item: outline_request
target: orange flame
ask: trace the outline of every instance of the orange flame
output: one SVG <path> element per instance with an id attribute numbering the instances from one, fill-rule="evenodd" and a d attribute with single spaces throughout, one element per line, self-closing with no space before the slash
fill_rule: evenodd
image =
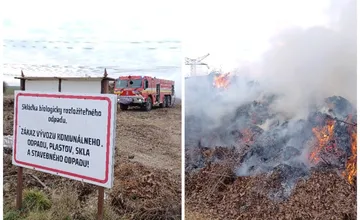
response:
<path id="1" fill-rule="evenodd" d="M 320 160 L 320 152 L 330 145 L 330 141 L 333 140 L 334 131 L 334 127 L 335 121 L 330 119 L 326 121 L 326 125 L 323 127 L 316 127 L 312 129 L 317 141 L 315 148 L 310 154 L 310 160 L 313 164 L 317 164 Z"/>
<path id="2" fill-rule="evenodd" d="M 320 154 L 323 150 L 329 150 L 327 149 L 335 146 L 331 143 L 334 139 L 334 130 L 335 120 L 328 119 L 325 126 L 321 127 L 316 127 L 312 129 L 313 132 L 316 138 L 316 142 L 315 147 L 310 154 L 309 158 L 311 163 L 315 164 L 319 163 L 320 159 L 321 159 Z M 347 159 L 346 166 L 346 170 L 342 174 L 347 180 L 350 184 L 354 184 L 354 178 L 357 174 L 357 133 L 355 129 L 351 131 L 351 156 Z M 336 148 L 332 150 L 336 150 Z"/>
<path id="3" fill-rule="evenodd" d="M 231 73 L 226 73 L 224 74 L 220 74 L 219 76 L 215 76 L 214 79 L 214 83 L 213 83 L 216 88 L 227 88 L 230 82 L 229 83 L 228 75 Z"/>
<path id="4" fill-rule="evenodd" d="M 349 183 L 351 184 L 355 183 L 353 181 L 357 174 L 357 133 L 355 130 L 351 135 L 351 151 L 352 155 L 348 158 L 346 165 L 346 169 L 343 173 L 344 177 L 346 177 Z"/>

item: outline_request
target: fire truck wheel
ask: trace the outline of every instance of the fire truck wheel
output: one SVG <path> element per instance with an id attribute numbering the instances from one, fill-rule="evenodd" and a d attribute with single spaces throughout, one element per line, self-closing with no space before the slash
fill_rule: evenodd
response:
<path id="1" fill-rule="evenodd" d="M 148 97 L 145 105 L 145 109 L 146 111 L 150 111 L 152 108 L 152 102 L 150 97 Z"/>
<path id="2" fill-rule="evenodd" d="M 128 109 L 128 105 L 122 104 L 120 104 L 120 109 L 123 110 L 127 110 Z"/>

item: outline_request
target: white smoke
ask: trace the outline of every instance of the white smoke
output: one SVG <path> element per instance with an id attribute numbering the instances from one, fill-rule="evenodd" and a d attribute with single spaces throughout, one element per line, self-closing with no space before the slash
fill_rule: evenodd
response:
<path id="1" fill-rule="evenodd" d="M 280 112 L 292 118 L 303 118 L 307 116 L 310 107 L 321 102 L 328 96 L 339 95 L 349 100 L 352 104 L 356 105 L 356 6 L 356 0 L 345 1 L 333 0 L 328 14 L 331 22 L 326 26 L 315 26 L 308 28 L 292 27 L 282 31 L 271 39 L 271 47 L 263 56 L 259 63 L 251 63 L 239 68 L 236 72 L 242 73 L 243 78 L 238 78 L 223 96 L 216 96 L 214 89 L 207 85 L 201 85 L 200 81 L 194 80 L 197 88 L 195 93 L 193 83 L 186 83 L 186 114 L 196 114 L 201 111 L 216 122 L 220 123 L 223 117 L 244 103 L 259 96 L 259 90 L 253 90 L 249 91 L 244 82 L 253 76 L 259 83 L 262 91 L 268 94 L 272 92 L 281 96 L 272 106 L 273 112 Z"/>
<path id="2" fill-rule="evenodd" d="M 318 26 L 305 29 L 299 28 L 294 28 L 285 30 L 273 39 L 273 46 L 264 56 L 262 62 L 262 76 L 260 79 L 261 84 L 266 86 L 267 90 L 283 95 L 282 99 L 280 99 L 275 103 L 274 108 L 278 111 L 282 111 L 286 113 L 301 117 L 306 115 L 309 106 L 315 104 L 329 96 L 336 95 L 342 96 L 351 102 L 356 105 L 356 41 L 356 1 L 353 0 L 349 2 L 336 1 L 338 12 L 333 7 L 330 14 L 332 23 L 330 27 L 324 27 Z"/>
<path id="3" fill-rule="evenodd" d="M 313 112 L 315 106 L 324 105 L 324 99 L 330 96 L 342 96 L 356 106 L 356 64 L 356 0 L 338 1 L 333 0 L 329 12 L 330 22 L 327 26 L 297 27 L 291 27 L 283 30 L 271 39 L 271 46 L 257 63 L 248 63 L 233 71 L 238 76 L 231 79 L 230 87 L 222 92 L 211 86 L 213 82 L 211 77 L 190 78 L 185 81 L 185 112 L 186 116 L 185 135 L 187 149 L 195 146 L 200 137 L 208 140 L 201 142 L 202 146 L 212 147 L 219 146 L 232 146 L 237 144 L 227 141 L 234 139 L 229 131 L 242 129 L 248 125 L 244 124 L 245 118 L 252 107 L 246 107 L 253 101 L 267 102 L 269 96 L 275 94 L 277 98 L 271 104 L 269 113 L 271 117 L 264 117 L 265 121 L 260 126 L 266 133 L 263 137 L 267 136 L 274 137 L 274 143 L 269 143 L 259 138 L 257 143 L 266 149 L 265 157 L 274 157 L 280 149 L 290 147 L 300 154 L 293 159 L 298 162 L 307 164 L 310 144 L 304 142 L 313 136 L 310 125 L 305 125 L 304 120 L 297 119 L 308 119 L 310 111 Z M 263 164 L 256 157 L 250 156 L 241 166 L 238 174 L 247 175 L 247 166 L 259 165 Z M 288 163 L 280 158 L 268 166 L 274 167 L 282 163 Z M 256 86 L 248 87 L 248 81 L 256 80 Z M 197 119 L 192 121 L 192 116 Z"/>

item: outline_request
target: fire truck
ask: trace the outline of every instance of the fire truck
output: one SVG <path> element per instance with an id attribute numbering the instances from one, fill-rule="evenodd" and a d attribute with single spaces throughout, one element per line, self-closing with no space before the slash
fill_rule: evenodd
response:
<path id="1" fill-rule="evenodd" d="M 150 111 L 153 106 L 164 107 L 168 108 L 174 104 L 175 96 L 175 90 L 174 86 L 175 82 L 170 80 L 160 79 L 155 77 L 145 76 L 121 76 L 115 80 L 114 87 L 114 92 L 118 97 L 118 101 L 121 110 L 127 110 L 129 106 L 137 106 L 141 108 L 146 111 Z"/>

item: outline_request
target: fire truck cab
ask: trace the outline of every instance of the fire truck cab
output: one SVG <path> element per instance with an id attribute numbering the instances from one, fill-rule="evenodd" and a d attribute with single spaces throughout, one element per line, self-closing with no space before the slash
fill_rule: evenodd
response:
<path id="1" fill-rule="evenodd" d="M 138 106 L 147 111 L 151 110 L 153 106 L 166 107 L 170 107 L 174 103 L 175 95 L 174 81 L 162 79 L 159 79 L 155 77 L 145 76 L 122 76 L 115 80 L 114 88 L 114 92 L 118 97 L 118 102 L 120 106 L 121 110 L 127 110 L 129 106 Z"/>

